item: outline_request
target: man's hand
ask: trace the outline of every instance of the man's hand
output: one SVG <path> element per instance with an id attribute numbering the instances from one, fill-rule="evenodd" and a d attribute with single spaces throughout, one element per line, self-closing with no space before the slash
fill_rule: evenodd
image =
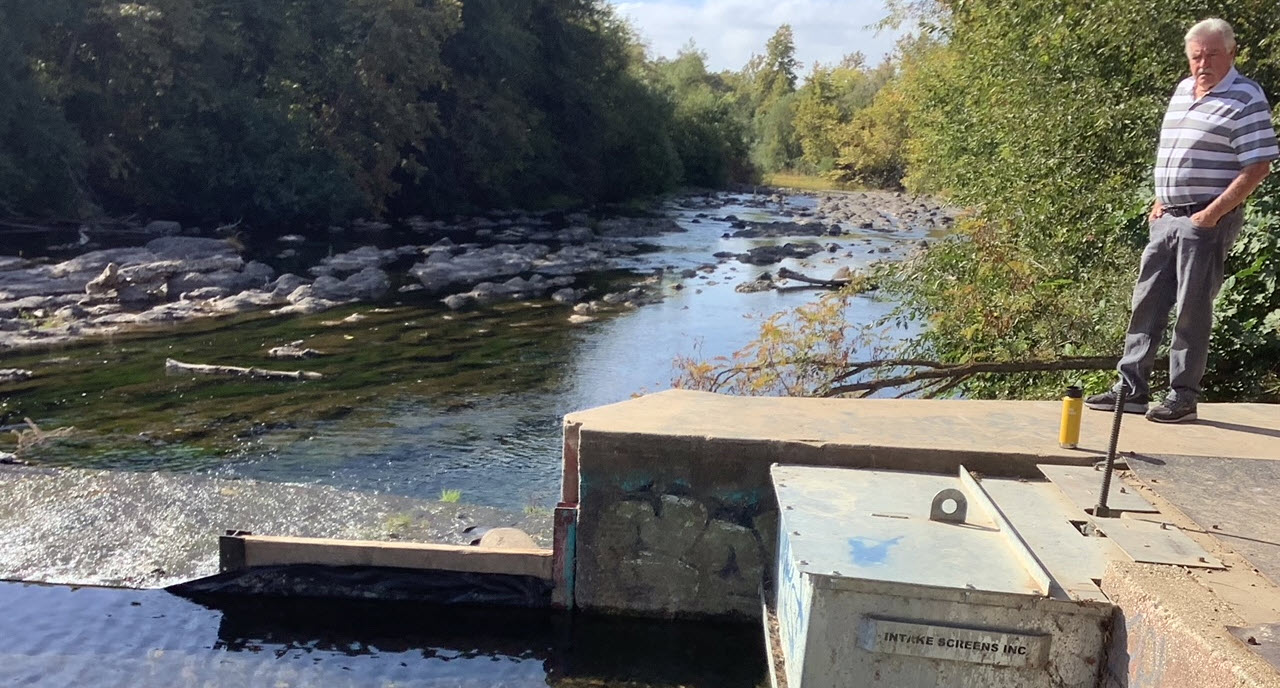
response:
<path id="1" fill-rule="evenodd" d="M 1193 214 L 1190 217 L 1191 223 L 1195 226 L 1204 229 L 1212 229 L 1217 225 L 1221 218 L 1212 216 L 1209 212 L 1208 207 L 1206 209 Z"/>
<path id="2" fill-rule="evenodd" d="M 1163 206 L 1160 200 L 1156 199 L 1154 202 L 1148 217 L 1149 222 L 1153 222 L 1164 214 Z"/>

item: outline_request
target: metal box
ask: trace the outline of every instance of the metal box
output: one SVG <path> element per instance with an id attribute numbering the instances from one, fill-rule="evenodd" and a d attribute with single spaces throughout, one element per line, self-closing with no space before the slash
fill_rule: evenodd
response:
<path id="1" fill-rule="evenodd" d="M 782 669 L 788 688 L 928 687 L 1036 688 L 1094 688 L 1099 677 L 1112 610 L 1091 579 L 1060 572 L 1054 577 L 1041 560 L 1061 561 L 1066 570 L 1093 544 L 1074 541 L 1053 528 L 1071 529 L 1069 509 L 1028 491 L 1018 513 L 1035 519 L 1042 510 L 1048 531 L 1063 542 L 1062 551 L 1035 553 L 986 490 L 962 467 L 958 477 L 895 472 L 774 465 L 772 471 L 780 515 L 775 607 Z M 1002 500 L 1018 498 L 1017 481 L 1001 481 Z M 1042 535 L 1032 541 L 1054 543 Z"/>

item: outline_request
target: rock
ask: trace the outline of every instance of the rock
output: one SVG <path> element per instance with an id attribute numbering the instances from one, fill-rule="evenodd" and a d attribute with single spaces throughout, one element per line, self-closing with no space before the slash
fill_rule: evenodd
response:
<path id="1" fill-rule="evenodd" d="M 158 259 L 189 260 L 225 255 L 233 255 L 237 253 L 234 247 L 224 239 L 193 237 L 171 237 L 154 238 L 145 245 L 145 249 Z"/>
<path id="2" fill-rule="evenodd" d="M 626 556 L 633 556 L 640 551 L 640 540 L 639 535 L 641 526 L 655 519 L 655 511 L 649 502 L 638 500 L 620 500 L 604 509 L 598 520 L 596 542 L 600 543 L 602 553 L 608 559 L 617 560 Z"/>
<path id="3" fill-rule="evenodd" d="M 753 248 L 744 254 L 739 254 L 735 256 L 740 262 L 757 265 L 766 265 L 776 263 L 786 258 L 806 258 L 822 251 L 822 247 L 816 243 L 807 242 L 798 244 L 788 243 L 781 246 L 762 246 Z"/>
<path id="4" fill-rule="evenodd" d="M 167 236 L 180 234 L 182 230 L 182 226 L 179 222 L 173 221 L 156 220 L 149 223 L 144 227 L 144 231 L 151 234 L 165 235 Z"/>
<path id="5" fill-rule="evenodd" d="M 391 288 L 390 278 L 386 272 L 376 267 L 367 267 L 344 280 L 344 285 L 356 299 L 371 301 L 381 299 L 389 293 Z"/>
<path id="6" fill-rule="evenodd" d="M 27 380 L 34 376 L 33 372 L 26 369 L 9 368 L 7 369 L 0 369 L 0 383 L 14 382 Z"/>
<path id="7" fill-rule="evenodd" d="M 572 303 L 578 300 L 585 292 L 585 290 L 580 290 L 569 287 L 565 287 L 556 291 L 551 294 L 551 299 L 556 302 L 561 303 Z"/>
<path id="8" fill-rule="evenodd" d="M 760 580 L 762 561 L 759 542 L 751 529 L 722 520 L 713 520 L 708 526 L 701 544 L 702 554 L 698 562 L 692 562 L 700 570 L 717 572 L 723 577 L 739 577 L 749 581 Z"/>
<path id="9" fill-rule="evenodd" d="M 308 280 L 292 273 L 285 273 L 272 282 L 267 285 L 266 289 L 279 296 L 287 296 L 291 294 L 301 286 L 309 284 Z"/>
<path id="10" fill-rule="evenodd" d="M 287 234 L 277 238 L 278 242 L 289 244 L 298 244 L 303 243 L 307 240 L 302 235 L 294 234 Z"/>
<path id="11" fill-rule="evenodd" d="M 31 262 L 27 259 L 16 256 L 0 256 L 0 271 L 14 270 L 23 269 L 31 266 Z"/>
<path id="12" fill-rule="evenodd" d="M 475 302 L 475 298 L 469 294 L 453 294 L 441 300 L 446 306 L 452 310 L 460 310 L 469 306 Z"/>
<path id="13" fill-rule="evenodd" d="M 581 244 L 586 243 L 594 239 L 595 235 L 590 228 L 583 226 L 568 227 L 556 233 L 554 239 L 559 242 L 569 244 Z"/>
<path id="14" fill-rule="evenodd" d="M 89 297 L 102 298 L 114 296 L 120 285 L 119 268 L 116 263 L 112 262 L 106 265 L 100 274 L 85 285 L 85 292 Z"/>
<path id="15" fill-rule="evenodd" d="M 509 277 L 532 271 L 535 261 L 547 255 L 550 251 L 545 245 L 535 244 L 516 246 L 503 244 L 487 248 L 472 250 L 456 256 L 445 250 L 428 254 L 426 262 L 414 266 L 409 272 L 422 283 L 429 293 L 438 293 L 459 286 L 467 287 L 499 277 Z"/>
<path id="16" fill-rule="evenodd" d="M 617 568 L 618 582 L 621 588 L 617 593 L 632 600 L 642 599 L 645 605 L 657 609 L 671 609 L 675 600 L 697 599 L 701 582 L 699 572 L 693 567 L 672 557 L 651 553 L 643 553 L 638 556 L 622 559 Z"/>
<path id="17" fill-rule="evenodd" d="M 266 308 L 278 304 L 278 299 L 272 293 L 254 290 L 249 290 L 208 302 L 209 307 L 215 312 L 224 313 L 231 313 L 246 312 Z"/>
<path id="18" fill-rule="evenodd" d="M 620 238 L 647 237 L 658 236 L 665 233 L 679 233 L 688 231 L 669 218 L 662 217 L 658 218 L 609 218 L 598 223 L 597 232 L 601 237 Z"/>
<path id="19" fill-rule="evenodd" d="M 179 298 L 183 300 L 206 300 L 223 298 L 231 294 L 227 288 L 210 286 L 195 289 L 181 293 Z"/>
<path id="20" fill-rule="evenodd" d="M 756 222 L 750 223 L 743 222 L 732 225 L 740 230 L 731 234 L 735 238 L 786 237 L 791 236 L 826 236 L 831 235 L 831 229 L 817 222 L 798 223 L 794 222 Z"/>
<path id="21" fill-rule="evenodd" d="M 508 527 L 492 528 L 481 536 L 479 546 L 498 549 L 521 550 L 531 550 L 538 549 L 537 545 L 529 535 L 520 529 Z"/>
<path id="22" fill-rule="evenodd" d="M 734 290 L 739 293 L 753 293 L 772 290 L 776 287 L 772 275 L 768 272 L 762 273 L 754 280 L 738 284 Z"/>
<path id="23" fill-rule="evenodd" d="M 642 545 L 646 550 L 678 558 L 682 556 L 693 547 L 707 526 L 708 512 L 705 506 L 699 502 L 691 499 L 670 495 L 661 495 L 659 502 L 659 509 L 656 520 L 643 519 L 637 531 Z"/>
<path id="24" fill-rule="evenodd" d="M 359 271 L 370 267 L 377 268 L 387 265 L 398 259 L 399 251 L 395 249 L 379 249 L 374 246 L 363 246 L 354 250 L 328 257 L 321 261 L 321 266 L 328 269 L 328 273 L 347 273 Z M 326 273 L 318 267 L 312 269 L 320 271 L 316 274 Z"/>
<path id="25" fill-rule="evenodd" d="M 289 305 L 271 311 L 271 313 L 279 315 L 290 314 L 308 315 L 322 312 L 341 305 L 340 303 L 314 297 L 308 293 L 302 294 L 289 294 Z M 303 286 L 297 291 L 310 290 L 310 285 Z"/>
<path id="26" fill-rule="evenodd" d="M 596 303 L 577 303 L 573 309 L 574 313 L 580 315 L 586 315 L 595 314 L 598 310 Z"/>
<path id="27" fill-rule="evenodd" d="M 246 280 L 255 288 L 263 288 L 270 282 L 275 275 L 275 269 L 266 264 L 256 261 L 250 261 L 244 265 L 242 272 Z"/>
<path id="28" fill-rule="evenodd" d="M 267 354 L 269 358 L 300 359 L 314 358 L 324 355 L 321 351 L 303 346 L 305 340 L 297 340 L 286 345 L 272 348 L 268 350 Z"/>
<path id="29" fill-rule="evenodd" d="M 596 321 L 596 318 L 591 316 L 576 314 L 569 315 L 568 321 L 572 324 L 584 324 Z"/>
<path id="30" fill-rule="evenodd" d="M 374 233 L 383 232 L 391 229 L 391 225 L 387 223 L 383 222 L 365 219 L 359 219 L 352 222 L 352 229 L 359 232 Z"/>

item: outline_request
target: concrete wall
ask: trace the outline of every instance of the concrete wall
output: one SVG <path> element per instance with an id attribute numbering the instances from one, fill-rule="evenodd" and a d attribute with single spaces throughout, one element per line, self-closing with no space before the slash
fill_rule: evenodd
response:
<path id="1" fill-rule="evenodd" d="M 1225 627 L 1243 625 L 1243 621 L 1187 570 L 1166 566 L 1115 563 L 1110 566 L 1103 581 L 1103 591 L 1118 605 L 1102 685 L 1108 688 L 1276 688 L 1280 681 L 1275 669 L 1228 634 Z"/>
<path id="2" fill-rule="evenodd" d="M 745 620 L 760 618 L 760 588 L 775 561 L 777 510 L 769 475 L 772 463 L 857 467 L 876 467 L 952 474 L 961 463 L 989 474 L 1021 475 L 1034 468 L 1034 458 L 972 452 L 824 445 L 796 442 L 621 433 L 569 425 L 565 443 L 576 451 L 578 521 L 575 560 L 574 606 L 588 610 L 668 617 L 731 617 Z"/>

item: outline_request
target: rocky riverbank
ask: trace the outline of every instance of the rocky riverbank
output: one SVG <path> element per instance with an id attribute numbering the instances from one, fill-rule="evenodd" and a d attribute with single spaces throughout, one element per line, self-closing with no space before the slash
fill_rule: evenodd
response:
<path id="1" fill-rule="evenodd" d="M 358 222 L 346 228 L 330 228 L 331 234 L 368 237 L 370 244 L 328 255 L 297 273 L 277 271 L 267 256 L 249 257 L 237 236 L 198 236 L 174 222 L 153 222 L 134 231 L 141 245 L 91 250 L 63 261 L 0 255 L 0 350 L 62 344 L 82 337 L 115 333 L 123 329 L 252 311 L 281 315 L 314 313 L 345 304 L 416 296 L 440 301 L 451 309 L 469 308 L 499 299 L 549 298 L 572 308 L 570 322 L 584 322 L 600 311 L 638 306 L 662 300 L 654 279 L 617 293 L 592 293 L 588 276 L 619 267 L 626 259 L 646 250 L 645 239 L 688 230 L 662 210 L 702 210 L 687 221 L 691 225 L 714 222 L 729 226 L 725 238 L 845 237 L 869 231 L 892 233 L 908 228 L 947 227 L 957 213 L 931 200 L 884 192 L 820 193 L 814 207 L 798 207 L 781 193 L 736 194 L 726 192 L 680 197 L 645 217 L 592 217 L 584 214 L 501 212 L 447 221 L 410 218 L 397 228 L 384 223 Z M 745 253 L 722 252 L 708 258 L 761 266 L 825 251 L 835 254 L 841 246 L 810 241 L 753 247 Z M 728 206 L 765 209 L 789 220 L 762 222 L 717 215 L 712 211 Z M 275 260 L 297 255 L 292 245 L 307 240 L 299 235 L 284 235 Z M 83 247 L 93 249 L 92 233 L 81 229 Z"/>

